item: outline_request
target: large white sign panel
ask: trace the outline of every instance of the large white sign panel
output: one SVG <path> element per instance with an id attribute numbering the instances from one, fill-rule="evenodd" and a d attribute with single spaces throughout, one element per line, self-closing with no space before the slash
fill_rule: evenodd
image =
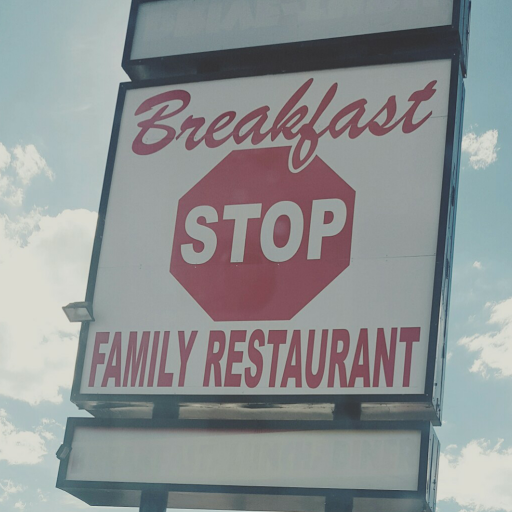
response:
<path id="1" fill-rule="evenodd" d="M 92 395 L 333 395 L 423 395 L 425 386 L 447 124 L 451 60 L 434 61 L 130 89 L 126 91 L 99 260 L 93 306 L 95 319 L 89 326 L 79 393 Z"/>
<path id="2" fill-rule="evenodd" d="M 330 431 L 250 431 L 148 428 L 101 428 L 75 427 L 65 479 L 71 481 L 232 486 L 413 491 L 418 490 L 420 463 L 421 431 L 395 431 L 391 430 L 373 431 L 348 430 Z"/>
<path id="3" fill-rule="evenodd" d="M 131 60 L 258 46 L 407 30 L 451 25 L 453 13 L 453 0 L 193 0 L 159 0 L 141 3 L 139 7 L 131 51 Z"/>

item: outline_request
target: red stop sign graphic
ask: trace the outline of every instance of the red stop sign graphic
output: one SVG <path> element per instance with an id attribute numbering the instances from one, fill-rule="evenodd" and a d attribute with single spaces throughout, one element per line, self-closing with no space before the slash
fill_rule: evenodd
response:
<path id="1" fill-rule="evenodd" d="M 290 147 L 234 150 L 179 200 L 170 268 L 172 274 L 214 321 L 271 320 L 290 320 L 342 272 L 349 267 L 355 198 L 355 191 L 317 156 L 301 172 L 293 173 L 288 169 Z"/>

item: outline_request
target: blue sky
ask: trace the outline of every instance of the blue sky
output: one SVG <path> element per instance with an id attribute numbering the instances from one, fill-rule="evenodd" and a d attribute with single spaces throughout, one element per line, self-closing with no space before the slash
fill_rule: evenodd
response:
<path id="1" fill-rule="evenodd" d="M 0 511 L 66 512 L 85 508 L 77 500 L 54 488 L 58 464 L 54 454 L 62 439 L 66 417 L 82 415 L 68 400 L 77 341 L 77 328 L 67 322 L 59 307 L 83 297 L 118 85 L 127 78 L 120 66 L 130 0 L 2 0 L 0 4 L 0 173 Z M 511 129 L 510 125 L 512 69 L 510 62 L 512 3 L 508 0 L 473 0 L 470 56 L 457 225 L 449 338 L 449 356 L 445 391 L 444 426 L 438 430 L 443 450 L 439 487 L 440 511 L 512 510 L 512 282 L 512 218 Z"/>

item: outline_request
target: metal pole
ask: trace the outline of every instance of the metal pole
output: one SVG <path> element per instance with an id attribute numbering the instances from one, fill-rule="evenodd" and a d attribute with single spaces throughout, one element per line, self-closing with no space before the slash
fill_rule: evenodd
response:
<path id="1" fill-rule="evenodd" d="M 361 403 L 349 403 L 341 404 L 339 403 L 335 405 L 333 413 L 333 419 L 342 420 L 348 420 L 357 421 L 357 422 L 361 420 Z"/>
<path id="2" fill-rule="evenodd" d="M 348 496 L 345 498 L 340 498 L 326 497 L 325 506 L 325 512 L 353 512 L 353 498 Z"/>
<path id="3" fill-rule="evenodd" d="M 168 492 L 143 491 L 141 495 L 140 505 L 139 512 L 165 512 L 167 507 Z"/>
<path id="4" fill-rule="evenodd" d="M 148 490 L 141 493 L 139 512 L 165 512 L 167 508 L 168 492 L 162 491 L 154 491 Z M 160 419 L 164 418 L 169 419 L 179 419 L 179 404 L 168 404 L 166 405 L 155 405 L 153 411 L 153 419 Z"/>

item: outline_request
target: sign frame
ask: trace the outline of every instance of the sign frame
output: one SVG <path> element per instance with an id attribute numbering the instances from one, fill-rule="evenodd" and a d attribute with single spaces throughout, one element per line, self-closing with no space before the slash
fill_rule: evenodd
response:
<path id="1" fill-rule="evenodd" d="M 163 78 L 172 76 L 205 77 L 238 70 L 255 70 L 259 74 L 290 72 L 297 71 L 297 64 L 301 66 L 305 63 L 313 68 L 342 67 L 342 60 L 356 66 L 360 59 L 366 56 L 383 54 L 390 55 L 403 53 L 405 48 L 414 52 L 430 49 L 438 49 L 449 47 L 460 51 L 460 61 L 464 77 L 467 73 L 469 42 L 469 27 L 471 8 L 471 0 L 454 0 L 451 25 L 325 39 L 222 50 L 217 50 L 181 55 L 162 55 L 157 57 L 137 59 L 131 59 L 139 5 L 157 0 L 132 0 L 122 61 L 122 66 L 132 81 Z"/>
<path id="2" fill-rule="evenodd" d="M 279 497 L 302 497 L 319 498 L 321 503 L 325 500 L 326 510 L 329 503 L 349 503 L 358 498 L 371 499 L 420 500 L 429 512 L 435 512 L 436 492 L 440 445 L 432 425 L 426 422 L 402 421 L 398 422 L 390 421 L 352 422 L 347 420 L 331 422 L 327 421 L 210 421 L 155 419 L 151 420 L 120 420 L 89 418 L 68 418 L 63 445 L 71 451 L 75 429 L 80 427 L 152 429 L 182 430 L 237 431 L 316 431 L 320 432 L 340 430 L 361 431 L 420 431 L 420 441 L 419 468 L 417 490 L 406 491 L 363 489 L 349 489 L 311 488 L 192 484 L 106 482 L 71 480 L 66 478 L 69 461 L 69 456 L 61 457 L 56 486 L 91 505 L 106 506 L 139 506 L 136 502 L 126 503 L 127 493 L 137 493 L 131 500 L 136 499 L 144 491 L 169 494 L 170 502 L 173 497 L 172 493 L 180 493 L 180 498 L 192 500 L 196 496 L 208 496 L 222 494 L 226 495 L 247 496 L 261 495 L 273 497 L 275 501 Z M 239 510 L 244 510 L 244 503 L 236 500 L 234 506 Z M 190 502 L 190 507 L 195 508 L 197 502 Z M 208 500 L 205 508 L 210 508 Z"/>
<path id="3" fill-rule="evenodd" d="M 359 418 L 371 418 L 403 419 L 428 420 L 440 426 L 441 419 L 449 298 L 459 171 L 464 97 L 463 75 L 460 66 L 460 52 L 452 49 L 437 49 L 426 52 L 417 52 L 394 55 L 371 55 L 359 60 L 357 67 L 381 64 L 408 63 L 431 60 L 451 59 L 451 77 L 438 235 L 425 388 L 424 394 L 404 395 L 395 394 L 367 395 L 189 395 L 84 394 L 80 392 L 88 334 L 89 322 L 84 322 L 81 328 L 74 376 L 71 394 L 71 402 L 97 416 L 105 416 L 106 410 L 115 411 L 119 417 L 129 416 L 137 408 L 139 417 L 150 417 L 154 408 L 165 410 L 175 408 L 182 404 L 244 404 L 248 407 L 261 407 L 264 403 L 270 408 L 278 404 L 334 404 L 334 413 L 351 408 Z M 121 83 L 119 90 L 103 186 L 85 299 L 92 304 L 93 300 L 106 215 L 125 95 L 127 90 L 145 87 L 196 82 L 217 79 L 259 75 L 258 70 L 240 70 L 236 72 L 212 76 L 178 77 L 134 83 Z M 364 415 L 365 406 L 378 409 L 378 414 Z M 306 63 L 295 62 L 304 71 L 309 70 Z M 352 64 L 345 67 L 356 67 Z"/>

